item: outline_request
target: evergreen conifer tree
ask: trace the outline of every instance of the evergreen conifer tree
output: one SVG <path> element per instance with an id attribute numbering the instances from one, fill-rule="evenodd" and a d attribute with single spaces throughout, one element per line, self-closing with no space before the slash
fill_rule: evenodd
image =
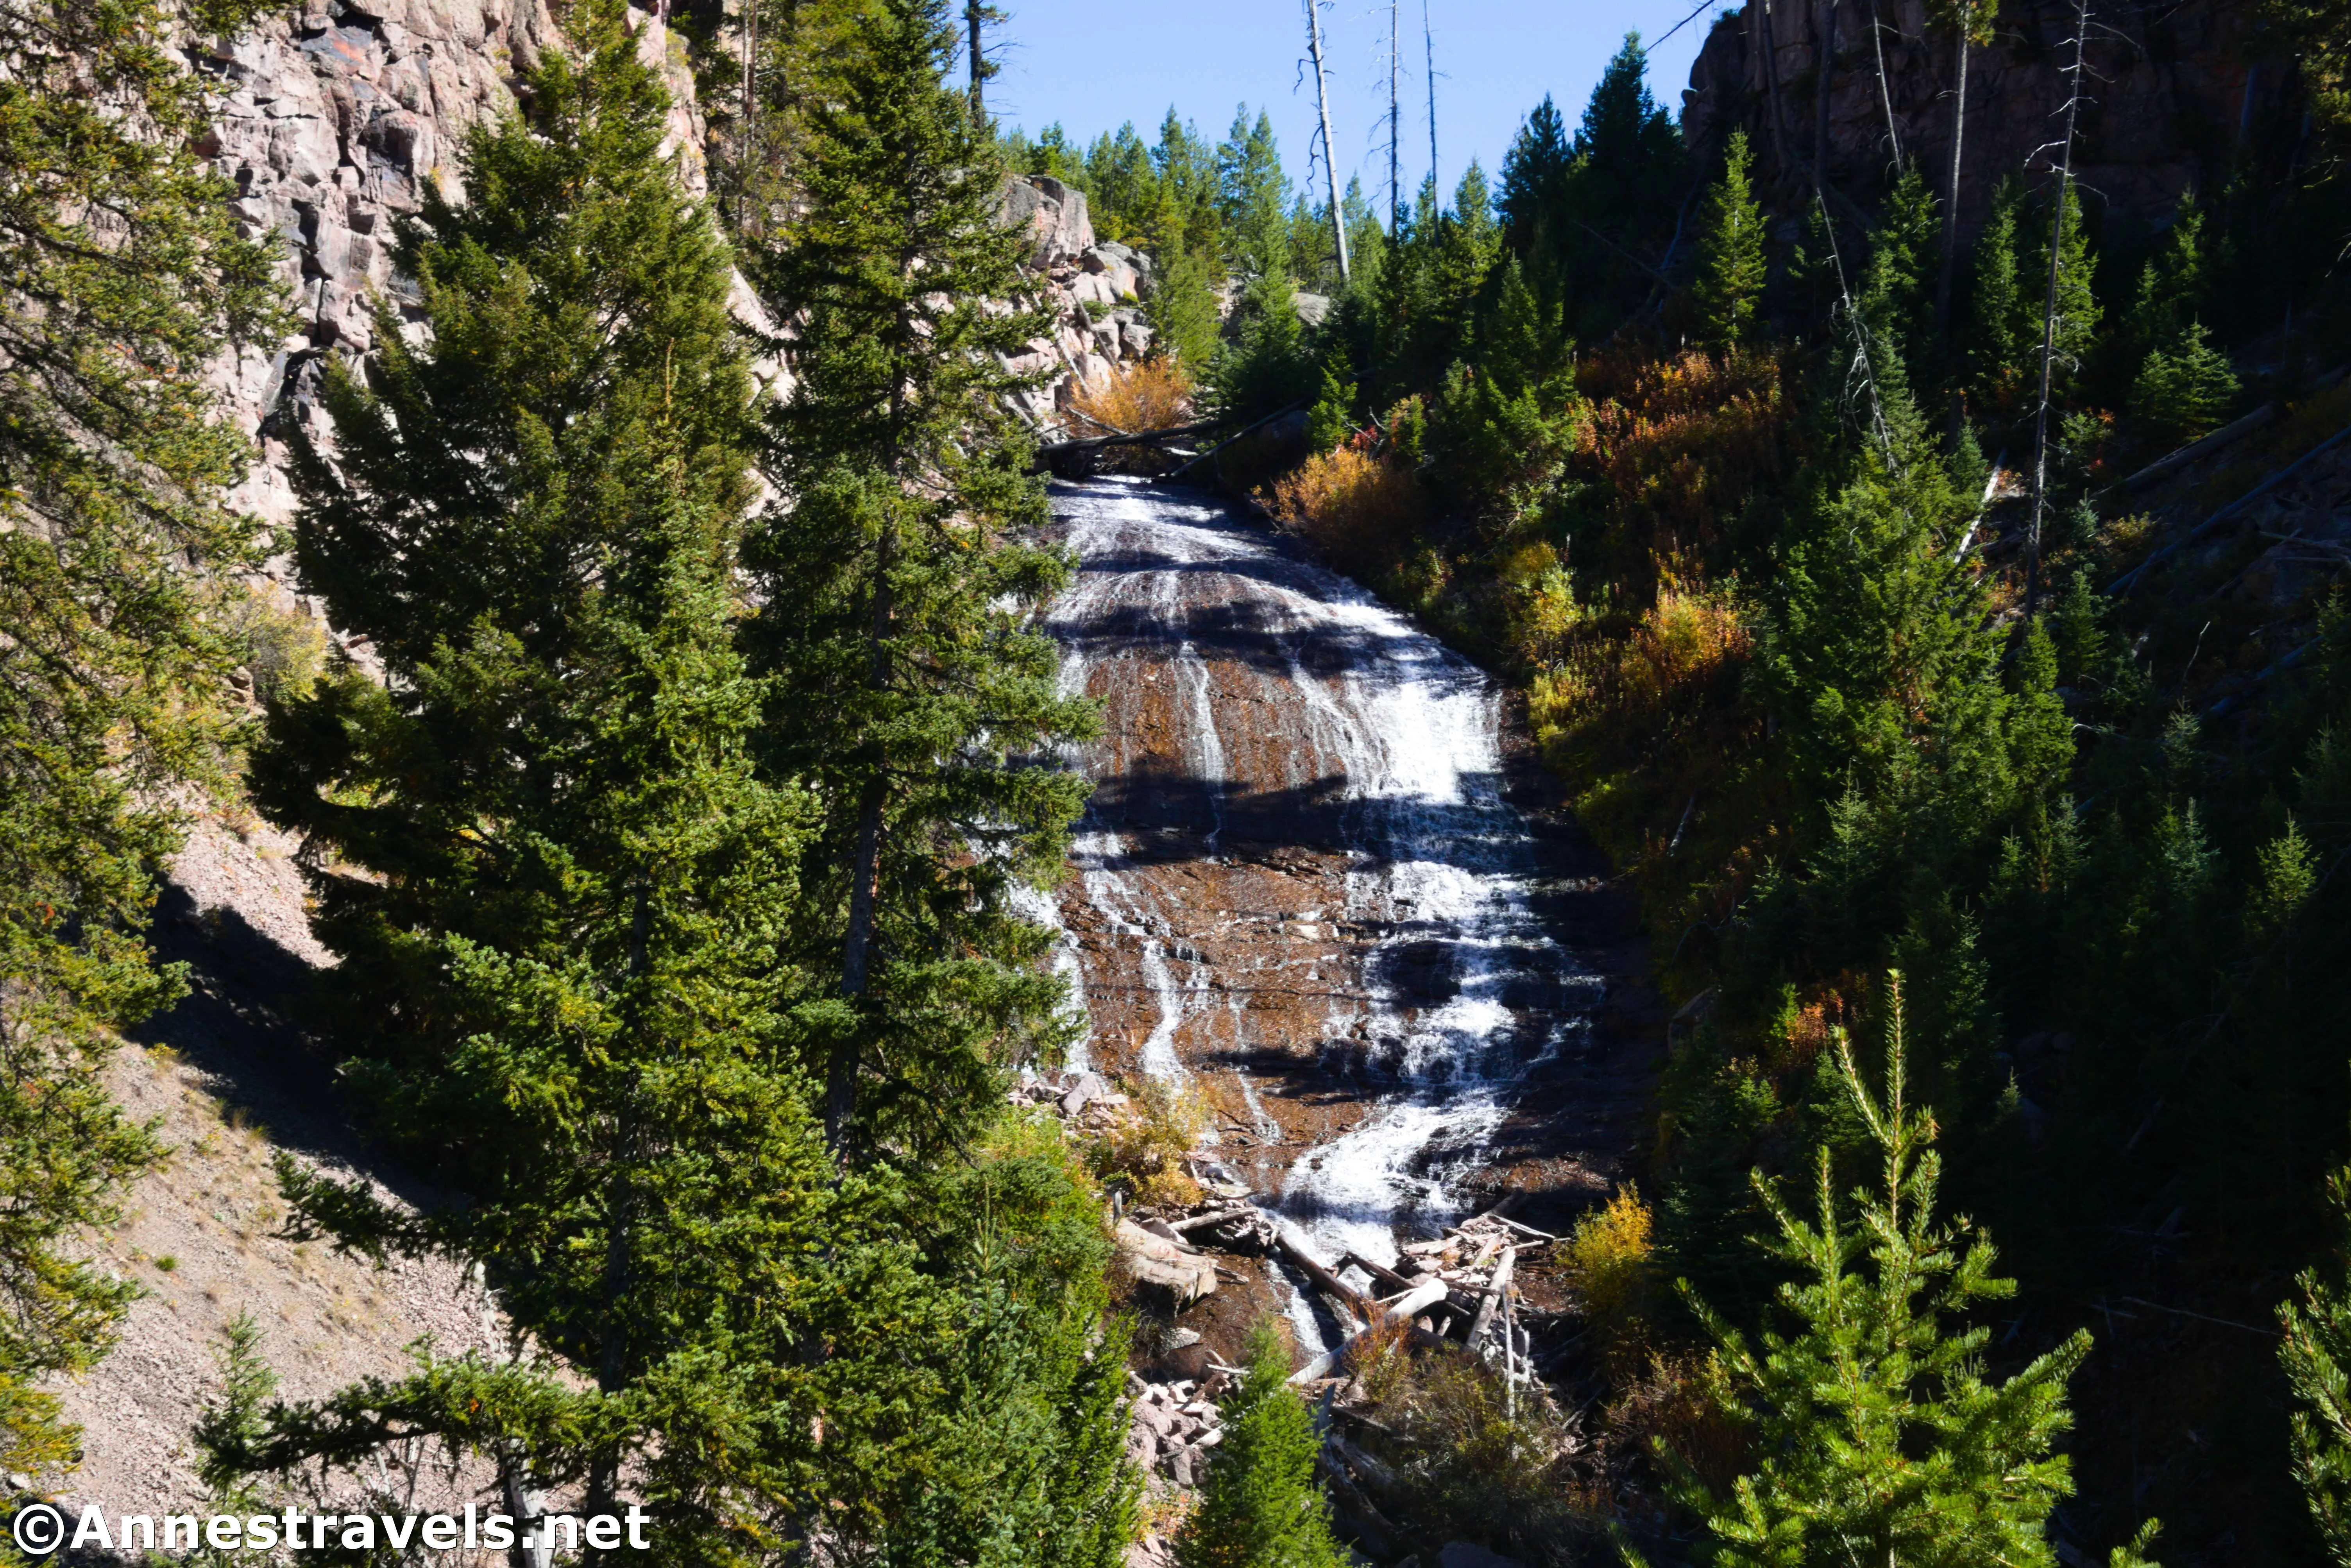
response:
<path id="1" fill-rule="evenodd" d="M 2013 418 L 2021 407 L 2030 355 L 2038 343 L 2038 332 L 2030 330 L 2024 288 L 2020 279 L 2019 228 L 2025 194 L 2021 181 L 2004 180 L 1995 194 L 1991 212 L 1973 247 L 1973 287 L 1966 339 L 1970 392 L 1980 411 L 2003 418 Z"/>
<path id="2" fill-rule="evenodd" d="M 2089 233 L 2081 207 L 2078 183 L 2066 180 L 2057 198 L 2066 204 L 2058 257 L 2056 307 L 2051 339 L 2055 365 L 2054 388 L 2069 390 L 2096 345 L 2102 312 L 2094 289 L 2094 261 Z M 2042 237 L 2032 249 L 2032 265 L 2026 275 L 2032 281 L 2021 303 L 2026 319 L 2021 334 L 2037 350 L 2042 340 L 2052 234 L 2047 216 L 2036 216 L 2032 231 Z"/>
<path id="3" fill-rule="evenodd" d="M 1755 1184 L 1779 1233 L 1774 1254 L 1797 1275 L 1778 1295 L 1792 1332 L 1766 1331 L 1760 1345 L 1697 1302 L 1737 1391 L 1737 1414 L 1753 1427 L 1755 1468 L 1723 1493 L 1685 1472 L 1676 1494 L 1705 1521 L 1708 1562 L 1758 1568 L 1834 1561 L 1967 1568 L 1988 1562 L 2044 1565 L 2056 1561 L 2043 1531 L 2050 1509 L 2073 1490 L 2067 1460 L 2050 1448 L 2070 1424 L 2064 1384 L 2090 1350 L 2082 1332 L 2000 1384 L 1986 1380 L 1980 1364 L 1989 1329 L 1954 1326 L 1951 1318 L 2014 1293 L 2013 1281 L 1992 1276 L 1992 1247 L 1978 1228 L 1935 1215 L 1939 1168 L 1932 1116 L 1906 1103 L 1899 976 L 1894 976 L 1884 1101 L 1864 1086 L 1843 1033 L 1836 1038 L 1835 1071 L 1882 1162 L 1875 1189 L 1855 1193 L 1858 1222 L 1844 1219 L 1826 1149 L 1818 1162 L 1815 1224 L 1799 1218 L 1759 1172 Z"/>
<path id="4" fill-rule="evenodd" d="M 1270 117 L 1260 110 L 1253 123 L 1242 104 L 1225 141 L 1215 151 L 1217 200 L 1228 267 L 1236 275 L 1261 277 L 1290 273 L 1293 267 L 1288 213 L 1291 185 L 1282 169 Z"/>
<path id="5" fill-rule="evenodd" d="M 2200 318 L 2210 285 L 2210 267 L 2203 244 L 2205 219 L 2192 191 L 2184 197 L 2159 248 L 2142 267 L 2127 325 L 2130 340 L 2143 353 L 2175 342 Z"/>
<path id="6" fill-rule="evenodd" d="M 1153 290 L 1144 301 L 1145 317 L 1154 332 L 1153 353 L 1173 356 L 1196 382 L 1214 365 L 1220 340 L 1221 325 L 1212 273 L 1213 262 L 1180 241 L 1162 250 Z"/>
<path id="7" fill-rule="evenodd" d="M 1496 207 L 1509 242 L 1523 259 L 1534 255 L 1539 235 L 1547 235 L 1557 225 L 1573 164 L 1573 151 L 1563 120 L 1549 94 L 1519 129 L 1502 161 Z"/>
<path id="8" fill-rule="evenodd" d="M 184 30 L 233 34 L 259 11 L 246 0 L 89 6 L 60 0 L 0 2 L 0 1468 L 48 1475 L 71 1463 L 78 1446 L 42 1382 L 86 1371 L 105 1354 L 135 1289 L 76 1254 L 75 1237 L 114 1221 L 124 1188 L 162 1157 L 151 1130 L 124 1117 L 100 1076 L 120 1030 L 170 1004 L 183 989 L 177 972 L 153 968 L 143 938 L 154 867 L 179 841 L 176 787 L 215 777 L 216 752 L 232 736 L 225 697 L 240 653 L 208 612 L 207 595 L 258 559 L 257 525 L 220 504 L 249 455 L 234 423 L 216 418 L 203 372 L 226 343 L 272 325 L 277 304 L 266 247 L 238 240 L 225 187 L 192 153 L 214 106 L 170 43 Z"/>
<path id="9" fill-rule="evenodd" d="M 1924 389 L 1938 347 L 1933 311 L 1937 245 L 1940 228 L 1936 200 L 1915 162 L 1904 172 L 1886 198 L 1880 223 L 1871 237 L 1870 259 L 1863 278 L 1857 306 L 1875 340 L 1890 350 L 1876 357 L 1877 374 L 1889 380 L 1898 372 L 1908 388 Z"/>
<path id="10" fill-rule="evenodd" d="M 1174 1546 L 1177 1568 L 1337 1568 L 1347 1557 L 1332 1533 L 1327 1502 L 1313 1475 L 1321 1443 L 1310 1411 L 1288 1384 L 1289 1360 L 1278 1331 L 1270 1320 L 1260 1322 L 1251 1333 L 1246 1376 L 1223 1410 L 1224 1440 L 1211 1452 L 1208 1475 L 1197 1504 L 1182 1527 Z"/>
<path id="11" fill-rule="evenodd" d="M 726 309 L 728 256 L 663 154 L 666 98 L 609 3 L 585 12 L 582 64 L 551 49 L 533 74 L 530 118 L 476 127 L 464 148 L 465 206 L 434 193 L 399 236 L 399 264 L 419 285 L 431 340 L 411 347 L 384 305 L 372 385 L 339 365 L 325 392 L 339 439 L 335 463 L 301 445 L 297 561 L 340 624 L 370 638 L 391 679 L 381 686 L 352 671 L 275 710 L 253 769 L 264 810 L 371 875 L 316 873 L 319 934 L 344 960 L 333 975 L 355 1085 L 391 1134 L 431 1155 L 469 1201 L 412 1217 L 281 1161 L 298 1226 L 371 1254 L 441 1252 L 481 1263 L 535 1350 L 507 1365 L 419 1354 L 413 1373 L 287 1409 L 217 1456 L 218 1468 L 281 1473 L 311 1462 L 356 1466 L 401 1430 L 494 1459 L 517 1487 L 585 1482 L 591 1511 L 613 1507 L 625 1467 L 639 1476 L 671 1550 L 688 1556 L 776 1526 L 770 1477 L 810 1441 L 789 1410 L 794 1349 L 773 1322 L 812 1292 L 799 1261 L 842 1244 L 870 1197 L 834 1190 L 789 1011 L 801 982 L 775 940 L 790 914 L 806 802 L 758 776 L 750 751 L 763 696 L 733 645 L 734 563 L 755 432 L 744 353 Z"/>
<path id="12" fill-rule="evenodd" d="M 1016 886 L 1058 875 L 1084 785 L 1067 770 L 1023 766 L 1022 758 L 1086 733 L 1091 710 L 1056 692 L 1057 652 L 1022 613 L 1066 580 L 1066 558 L 1005 538 L 1044 517 L 1042 485 L 1029 473 L 1030 443 L 1008 398 L 1027 383 L 1001 365 L 1045 328 L 1029 312 L 993 313 L 993 303 L 1024 297 L 1020 239 L 994 223 L 997 170 L 946 78 L 955 39 L 943 0 L 884 0 L 864 16 L 840 98 L 814 115 L 801 210 L 755 268 L 778 320 L 794 320 L 795 392 L 774 414 L 770 468 L 778 495 L 746 551 L 763 605 L 748 634 L 758 667 L 777 683 L 768 721 L 769 767 L 814 789 L 827 830 L 805 862 L 810 899 L 793 936 L 799 959 L 831 979 L 836 1000 L 809 1015 L 836 1151 L 944 1149 L 995 1112 L 998 1071 L 1033 1051 L 1060 1050 L 1059 982 L 1033 968 L 1045 936 L 1009 910 Z"/>
<path id="13" fill-rule="evenodd" d="M 2201 321 L 2191 320 L 2174 339 L 2149 350 L 2133 384 L 2127 408 L 2137 437 L 2144 447 L 2160 452 L 2210 432 L 2224 421 L 2239 387 L 2228 359 L 2212 346 Z"/>
<path id="14" fill-rule="evenodd" d="M 1726 145 L 1722 175 L 1708 192 L 1698 235 L 1697 281 L 1693 289 L 1701 342 L 1719 349 L 1731 349 L 1750 339 L 1766 274 L 1761 212 L 1752 194 L 1749 175 L 1752 159 L 1745 132 L 1734 131 Z"/>

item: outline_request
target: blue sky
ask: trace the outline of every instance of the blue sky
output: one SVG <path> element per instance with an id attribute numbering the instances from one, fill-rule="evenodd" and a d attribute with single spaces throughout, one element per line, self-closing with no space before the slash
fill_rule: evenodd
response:
<path id="1" fill-rule="evenodd" d="M 991 111 L 1033 132 L 1058 120 L 1081 143 L 1131 119 L 1149 141 L 1170 102 L 1214 141 L 1225 134 L 1238 101 L 1270 111 L 1292 179 L 1304 175 L 1314 113 L 1301 0 L 998 0 L 1010 16 L 992 47 L 1004 68 L 988 89 Z M 1629 28 L 1654 41 L 1691 12 L 1698 0 L 1426 0 L 1434 37 L 1440 178 L 1448 193 L 1471 155 L 1492 175 L 1520 120 L 1548 91 L 1557 99 L 1572 130 L 1601 70 Z M 1369 193 L 1385 187 L 1389 9 L 1386 0 L 1332 0 L 1322 10 L 1341 184 L 1359 173 Z M 1403 29 L 1404 182 L 1412 190 L 1428 169 L 1427 91 L 1420 29 L 1422 0 L 1399 0 Z M 1677 115 L 1690 65 L 1721 0 L 1710 0 L 1702 12 L 1651 54 L 1651 86 L 1661 102 Z"/>

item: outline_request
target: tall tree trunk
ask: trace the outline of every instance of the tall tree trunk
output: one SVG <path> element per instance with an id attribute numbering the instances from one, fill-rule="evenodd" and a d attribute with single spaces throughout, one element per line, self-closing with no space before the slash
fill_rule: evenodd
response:
<path id="1" fill-rule="evenodd" d="M 985 58 L 982 41 L 982 26 L 986 8 L 982 0 L 967 0 L 965 18 L 967 24 L 971 108 L 975 125 L 984 129 L 987 123 L 984 103 Z"/>
<path id="2" fill-rule="evenodd" d="M 1327 85 L 1316 0 L 1305 0 L 1310 48 L 1317 91 L 1320 131 L 1330 196 L 1329 212 L 1342 284 L 1351 281 L 1351 270 L 1343 218 L 1340 209 L 1334 149 L 1328 106 Z"/>
<path id="3" fill-rule="evenodd" d="M 742 9 L 743 48 L 738 164 L 737 172 L 736 223 L 738 233 L 744 231 L 753 169 L 756 161 L 754 127 L 756 119 L 756 63 L 758 37 L 758 30 L 759 0 L 741 0 Z"/>
<path id="4" fill-rule="evenodd" d="M 1429 176 L 1432 189 L 1437 188 L 1438 179 L 1437 125 L 1434 87 L 1436 77 L 1433 62 L 1433 33 L 1429 21 L 1428 0 L 1424 0 L 1424 26 L 1425 66 L 1427 88 L 1428 126 L 1431 162 Z"/>
<path id="5" fill-rule="evenodd" d="M 2027 546 L 2027 582 L 2023 611 L 2028 622 L 2036 612 L 2039 586 L 2041 547 L 2046 501 L 2047 439 L 2052 393 L 2055 326 L 2071 177 L 2071 162 L 2083 79 L 2089 8 L 2088 0 L 2077 0 L 2075 57 L 2069 71 L 2070 88 L 2053 204 L 2050 253 L 2035 427 L 2035 455 L 2032 504 Z"/>
<path id="6" fill-rule="evenodd" d="M 1951 144 L 1944 202 L 1940 264 L 1935 306 L 1936 325 L 1938 335 L 1948 335 L 1955 274 L 1967 87 L 1972 40 L 1973 9 L 1962 6 L 1956 34 Z"/>
<path id="7" fill-rule="evenodd" d="M 514 1521 L 515 1542 L 507 1550 L 509 1568 L 552 1568 L 553 1544 L 542 1535 L 532 1541 L 543 1518 L 544 1496 L 529 1490 L 522 1458 L 509 1452 L 502 1454 L 499 1463 L 500 1481 L 506 1511 Z"/>
<path id="8" fill-rule="evenodd" d="M 1391 222 L 1390 237 L 1395 236 L 1400 209 L 1400 111 L 1399 81 L 1400 63 L 1399 0 L 1391 0 L 1390 117 L 1389 156 Z"/>
<path id="9" fill-rule="evenodd" d="M 875 772 L 860 792 L 847 927 L 843 947 L 841 995 L 853 1002 L 864 997 L 870 980 L 878 873 L 887 794 L 882 758 L 875 758 Z M 828 1146 L 837 1159 L 842 1155 L 855 1111 L 862 1042 L 853 1025 L 849 1035 L 835 1047 L 829 1062 L 825 1114 Z M 894 607 L 889 575 L 894 563 L 894 534 L 884 532 L 876 551 L 876 582 L 869 636 L 871 690 L 885 690 L 890 683 L 889 653 L 890 625 Z"/>
<path id="10" fill-rule="evenodd" d="M 1883 52 L 1883 24 L 1878 16 L 1877 0 L 1869 0 L 1872 40 L 1876 71 L 1892 162 L 1896 177 L 1900 175 L 1904 163 L 1899 136 L 1890 94 L 1890 86 Z"/>

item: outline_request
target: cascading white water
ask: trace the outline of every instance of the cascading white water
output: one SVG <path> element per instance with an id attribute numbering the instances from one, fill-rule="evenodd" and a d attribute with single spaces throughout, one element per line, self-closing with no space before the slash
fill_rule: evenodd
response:
<path id="1" fill-rule="evenodd" d="M 1526 822 L 1502 798 L 1499 696 L 1484 674 L 1351 581 L 1309 562 L 1289 543 L 1210 501 L 1110 479 L 1055 487 L 1054 507 L 1080 559 L 1080 578 L 1047 618 L 1063 647 L 1067 691 L 1149 691 L 1179 736 L 1159 737 L 1156 757 L 1180 758 L 1184 778 L 1118 778 L 1128 738 L 1114 734 L 1077 758 L 1105 789 L 1119 785 L 1129 820 L 1100 808 L 1077 841 L 1078 888 L 1104 927 L 1137 944 L 1139 980 L 1152 991 L 1155 1015 L 1136 1055 L 1144 1072 L 1180 1076 L 1186 1029 L 1213 1022 L 1242 1038 L 1248 1022 L 1237 1000 L 1222 1008 L 1171 933 L 1216 912 L 1169 908 L 1173 891 L 1134 870 L 1147 831 L 1134 821 L 1161 812 L 1188 833 L 1189 856 L 1210 864 L 1253 795 L 1320 790 L 1347 862 L 1344 911 L 1303 910 L 1309 932 L 1334 923 L 1353 934 L 1360 985 L 1330 999 L 1324 1030 L 1336 1071 L 1352 1073 L 1367 1114 L 1297 1161 L 1267 1198 L 1330 1257 L 1350 1251 L 1385 1264 L 1396 1258 L 1399 1224 L 1423 1227 L 1462 1211 L 1458 1186 L 1509 1114 L 1515 1081 L 1583 1020 L 1566 1009 L 1528 1005 L 1530 989 L 1574 988 L 1573 963 L 1530 911 L 1531 855 Z M 1246 1069 L 1240 1083 L 1253 1116 L 1266 1115 Z"/>

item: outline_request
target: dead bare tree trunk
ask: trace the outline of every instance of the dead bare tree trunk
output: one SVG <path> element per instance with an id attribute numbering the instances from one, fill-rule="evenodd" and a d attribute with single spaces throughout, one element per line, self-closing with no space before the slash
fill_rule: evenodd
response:
<path id="1" fill-rule="evenodd" d="M 1967 0 L 1961 0 L 1955 19 L 1955 55 L 1951 144 L 1944 198 L 1940 263 L 1935 306 L 1935 319 L 1938 334 L 1948 333 L 1955 272 L 1968 80 L 1975 23 L 1975 7 Z"/>
<path id="2" fill-rule="evenodd" d="M 2048 275 L 2035 427 L 2035 455 L 2032 513 L 2027 542 L 2027 580 L 2023 611 L 2028 622 L 2037 611 L 2041 546 L 2046 504 L 2048 430 L 2052 394 L 2055 329 L 2071 180 L 2071 162 L 2083 86 L 2090 0 L 2076 0 L 2075 54 L 2069 71 L 2070 89 L 2064 108 L 2065 121 L 2053 193 Z"/>
<path id="3" fill-rule="evenodd" d="M 1305 0 L 1310 48 L 1317 92 L 1320 133 L 1329 190 L 1329 211 L 1342 284 L 1351 280 L 1351 269 L 1343 219 L 1340 207 L 1333 141 L 1331 131 L 1326 77 L 1320 29 L 1317 0 Z"/>
<path id="4" fill-rule="evenodd" d="M 1871 31 L 1876 72 L 1892 162 L 1896 175 L 1899 178 L 1904 162 L 1899 136 L 1890 94 L 1890 86 L 1883 51 L 1883 24 L 1877 13 L 1877 0 L 1870 0 Z"/>
<path id="5" fill-rule="evenodd" d="M 1391 0 L 1390 99 L 1389 134 L 1390 235 L 1393 239 L 1396 234 L 1400 207 L 1400 102 L 1399 90 L 1400 48 L 1399 16 L 1400 0 Z"/>
<path id="6" fill-rule="evenodd" d="M 1437 143 L 1437 124 L 1434 89 L 1436 78 L 1433 63 L 1433 33 L 1430 27 L 1427 0 L 1424 0 L 1424 24 L 1425 66 L 1427 85 L 1428 123 L 1431 162 L 1429 177 L 1432 189 L 1437 189 L 1438 179 Z"/>

